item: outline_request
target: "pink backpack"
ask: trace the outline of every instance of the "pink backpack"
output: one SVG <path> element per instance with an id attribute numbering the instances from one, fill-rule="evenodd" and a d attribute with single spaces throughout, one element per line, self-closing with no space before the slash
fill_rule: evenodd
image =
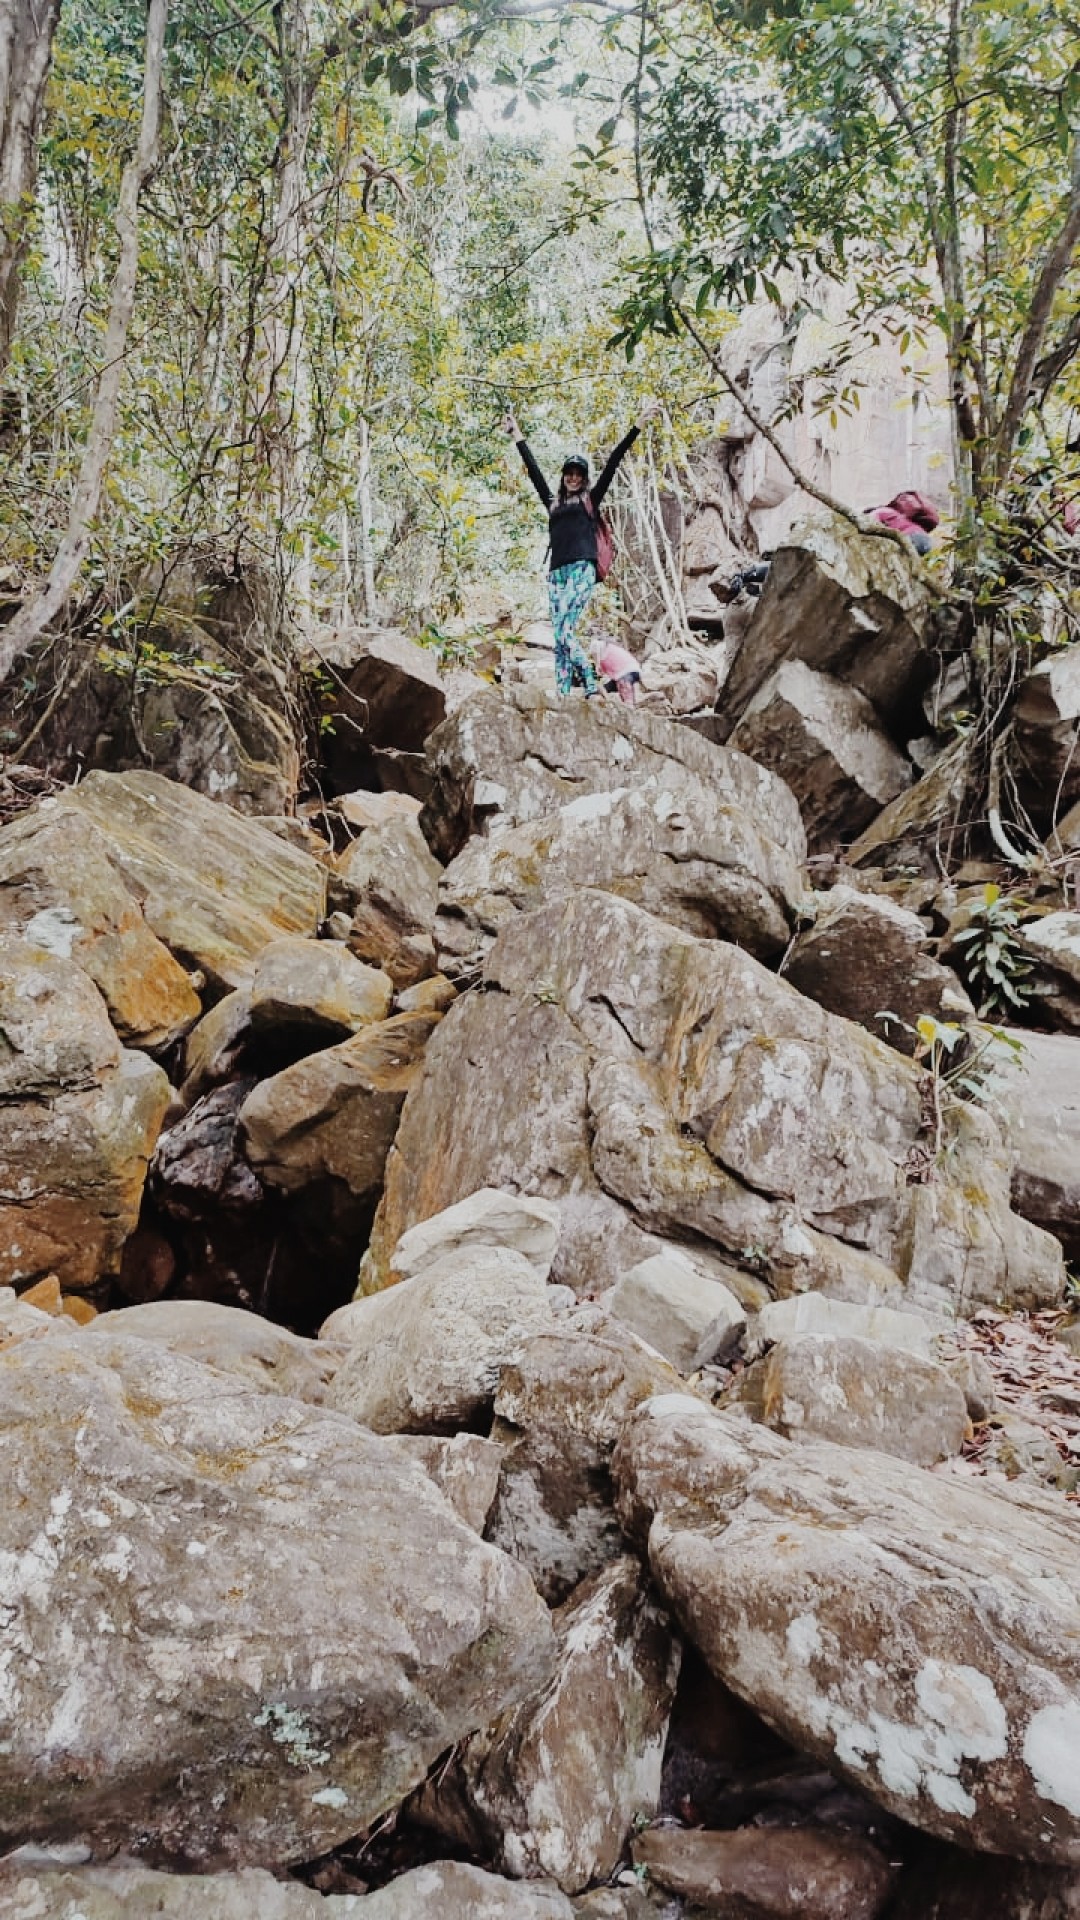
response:
<path id="1" fill-rule="evenodd" d="M 615 563 L 616 551 L 613 531 L 605 515 L 594 507 L 590 493 L 585 493 L 584 500 L 586 510 L 595 521 L 597 558 L 596 562 L 598 579 L 601 583 L 608 577 Z"/>

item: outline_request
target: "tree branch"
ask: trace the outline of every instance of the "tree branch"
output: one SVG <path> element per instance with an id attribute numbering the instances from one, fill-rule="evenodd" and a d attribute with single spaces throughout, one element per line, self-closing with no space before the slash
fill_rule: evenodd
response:
<path id="1" fill-rule="evenodd" d="M 1016 438 L 1033 394 L 1040 354 L 1056 296 L 1080 246 L 1080 135 L 1079 131 L 1075 139 L 1071 159 L 1069 194 L 1062 223 L 1045 256 L 1037 278 L 1026 324 L 1017 351 L 1012 380 L 995 447 L 995 474 L 999 486 L 1006 480 Z M 1074 315 L 1070 330 L 1076 329 L 1077 321 Z"/>
<path id="2" fill-rule="evenodd" d="M 1041 356 L 1036 364 L 1032 380 L 1032 387 L 1039 394 L 1041 403 L 1045 401 L 1050 389 L 1080 350 L 1080 307 L 1078 307 L 1056 344 Z"/>

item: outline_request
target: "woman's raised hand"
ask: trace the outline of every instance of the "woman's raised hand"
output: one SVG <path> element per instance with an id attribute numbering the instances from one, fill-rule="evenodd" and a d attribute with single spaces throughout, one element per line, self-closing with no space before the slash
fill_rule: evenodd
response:
<path id="1" fill-rule="evenodd" d="M 636 424 L 640 431 L 659 417 L 662 411 L 662 403 L 655 399 L 646 403 L 638 416 Z"/>
<path id="2" fill-rule="evenodd" d="M 521 432 L 513 410 L 509 408 L 505 412 L 502 422 L 502 426 L 507 435 L 516 441 L 521 439 Z"/>

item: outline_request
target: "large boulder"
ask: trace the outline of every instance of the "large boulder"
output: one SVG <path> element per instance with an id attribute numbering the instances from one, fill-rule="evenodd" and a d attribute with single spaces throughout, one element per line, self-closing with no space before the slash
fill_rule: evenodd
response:
<path id="1" fill-rule="evenodd" d="M 777 1342 L 792 1343 L 804 1338 L 855 1339 L 908 1354 L 934 1358 L 936 1337 L 950 1330 L 950 1323 L 944 1319 L 935 1326 L 933 1319 L 922 1311 L 899 1311 L 894 1308 L 838 1300 L 811 1290 L 769 1302 L 757 1313 L 746 1349 L 752 1355 Z"/>
<path id="2" fill-rule="evenodd" d="M 551 1882 L 521 1885 L 460 1862 L 438 1862 L 409 1871 L 375 1893 L 325 1896 L 295 1881 L 281 1881 L 265 1870 L 252 1868 L 233 1874 L 173 1875 L 133 1866 L 26 1872 L 16 1867 L 0 1880 L 0 1920 L 147 1920 L 151 1914 L 162 1920 L 574 1920 L 571 1904 Z"/>
<path id="3" fill-rule="evenodd" d="M 0 1283 L 26 1285 L 54 1273 L 65 1291 L 84 1290 L 117 1271 L 125 1241 L 136 1225 L 147 1168 L 171 1095 L 166 1075 L 144 1055 L 120 1047 L 102 997 L 82 967 L 9 935 L 0 937 Z"/>
<path id="4" fill-rule="evenodd" d="M 1016 1031 L 1009 1036 L 1019 1044 L 1020 1052 L 1003 1059 L 996 1067 L 995 1087 L 1016 1157 L 1012 1193 L 1017 1212 L 1057 1235 L 1070 1262 L 1080 1261 L 1080 1035 L 1042 1034 L 1030 1030 Z"/>
<path id="5" fill-rule="evenodd" d="M 915 553 L 901 541 L 858 530 L 837 515 L 817 513 L 796 525 L 773 557 L 768 578 L 721 696 L 721 711 L 732 728 L 776 669 L 786 661 L 797 661 L 854 689 L 870 703 L 889 732 L 902 739 L 909 721 L 917 716 L 918 698 L 931 670 L 926 634 L 932 607 Z"/>
<path id="6" fill-rule="evenodd" d="M 336 861 L 337 873 L 352 905 L 352 923 L 347 942 L 352 952 L 372 965 L 385 969 L 397 989 L 406 988 L 436 971 L 432 931 L 436 913 L 441 868 L 430 852 L 415 819 L 397 817 L 364 832 Z"/>
<path id="7" fill-rule="evenodd" d="M 0 1350 L 0 1467 L 8 1494 L 0 1514 L 9 1656 L 0 1688 L 0 1838 L 8 1846 L 47 1841 L 194 1870 L 310 1859 L 366 1827 L 421 1780 L 437 1755 L 545 1682 L 552 1668 L 552 1629 L 526 1575 L 459 1520 L 419 1467 L 371 1433 L 329 1412 L 263 1392 L 144 1339 L 55 1335 Z"/>
<path id="8" fill-rule="evenodd" d="M 171 1299 L 143 1303 L 98 1314 L 88 1327 L 88 1335 L 142 1339 L 234 1376 L 259 1391 L 318 1404 L 324 1402 L 327 1386 L 343 1357 L 340 1347 L 301 1337 L 255 1313 L 217 1302 Z"/>
<path id="9" fill-rule="evenodd" d="M 336 1337 L 347 1344 L 348 1354 L 329 1391 L 329 1404 L 378 1432 L 452 1432 L 490 1413 L 501 1372 L 533 1334 L 551 1327 L 553 1315 L 546 1284 L 526 1259 L 506 1249 L 476 1249 L 468 1253 L 448 1254 L 413 1277 L 376 1295 L 354 1302 L 335 1316 Z"/>
<path id="10" fill-rule="evenodd" d="M 940 880 L 942 843 L 947 842 L 964 801 L 971 774 L 972 745 L 970 739 L 962 736 L 950 746 L 914 786 L 891 801 L 848 848 L 846 857 L 853 866 L 880 867 L 909 877 L 913 870 Z"/>
<path id="11" fill-rule="evenodd" d="M 675 792 L 654 772 L 636 787 L 586 795 L 537 820 L 472 838 L 441 878 L 435 934 L 440 966 L 450 977 L 475 974 L 498 932 L 513 917 L 591 886 L 608 890 L 699 936 L 733 939 L 764 959 L 785 948 L 804 892 L 799 868 L 793 858 L 769 839 L 754 817 L 685 774 Z"/>
<path id="12" fill-rule="evenodd" d="M 662 1829 L 644 1833 L 634 1842 L 634 1860 L 658 1886 L 691 1902 L 691 1909 L 724 1915 L 726 1920 L 873 1920 L 881 1912 L 895 1879 L 895 1871 L 877 1849 L 857 1836 L 820 1827 L 772 1830 L 756 1826 L 736 1831 L 693 1831 Z"/>
<path id="13" fill-rule="evenodd" d="M 1017 943 L 1035 965 L 1030 984 L 1034 1000 L 1054 1024 L 1071 1029 L 1080 1029 L 1080 911 L 1056 911 L 1024 924 L 1017 932 Z"/>
<path id="14" fill-rule="evenodd" d="M 614 1460 L 624 1524 L 644 1544 L 660 1592 L 715 1673 L 783 1735 L 909 1823 L 970 1847 L 1063 1863 L 1080 1861 L 1080 1795 L 1075 1760 L 1080 1733 L 1080 1539 L 1067 1507 L 1049 1494 L 1018 1498 L 916 1468 L 882 1454 L 809 1441 L 798 1445 L 685 1397 L 648 1402 L 632 1416 Z"/>
<path id="15" fill-rule="evenodd" d="M 200 1001 L 185 971 L 148 926 L 138 901 L 109 861 L 101 835 L 91 821 L 45 803 L 0 830 L 0 932 L 21 934 L 29 944 L 77 963 L 99 988 L 121 1040 L 150 1048 L 167 1047 L 200 1017 Z"/>
<path id="16" fill-rule="evenodd" d="M 731 744 L 784 777 L 799 802 L 811 852 L 819 852 L 846 841 L 870 824 L 885 805 L 907 790 L 911 783 L 911 765 L 881 730 L 871 703 L 858 691 L 796 659 L 784 660 L 754 694 L 730 736 Z"/>
<path id="17" fill-rule="evenodd" d="M 1057 649 L 1033 668 L 1021 683 L 1013 710 L 1013 758 L 1020 774 L 1025 799 L 1040 826 L 1052 824 L 1056 816 L 1080 798 L 1080 643 Z"/>
<path id="18" fill-rule="evenodd" d="M 562 1232 L 554 1274 L 580 1291 L 605 1288 L 665 1239 L 683 1241 L 698 1257 L 721 1251 L 734 1266 L 767 1275 L 774 1291 L 819 1290 L 857 1300 L 907 1295 L 940 1309 L 969 1311 L 981 1302 L 1051 1303 L 1060 1297 L 1064 1274 L 1058 1244 L 1009 1211 L 1010 1157 L 993 1118 L 984 1110 L 957 1101 L 943 1114 L 942 1152 L 927 1165 L 923 1079 L 915 1066 L 861 1028 L 828 1014 L 731 944 L 698 940 L 607 894 L 589 892 L 510 923 L 488 955 L 485 994 L 464 996 L 446 1016 L 404 1109 L 371 1242 L 369 1269 L 385 1278 L 393 1248 L 406 1230 L 485 1183 L 561 1200 Z"/>
<path id="19" fill-rule="evenodd" d="M 315 1046 L 346 1037 L 388 1016 L 394 987 L 388 975 L 378 968 L 365 965 L 339 943 L 291 936 L 272 941 L 257 958 L 250 990 L 250 1018 L 253 1031 L 277 1033 L 293 1029 L 310 1036 Z"/>
<path id="20" fill-rule="evenodd" d="M 918 916 L 889 898 L 840 885 L 819 896 L 813 925 L 797 934 L 784 965 L 784 976 L 800 991 L 831 1012 L 858 1023 L 910 1055 L 917 1045 L 917 1022 L 924 1014 L 946 1022 L 974 1018 L 975 1009 L 954 972 L 933 956 L 926 928 Z"/>
<path id="21" fill-rule="evenodd" d="M 184 964 L 200 969 L 218 991 L 249 984 L 255 958 L 269 942 L 285 934 L 314 935 L 325 911 L 326 874 L 318 862 L 266 829 L 198 793 L 152 772 L 98 773 L 91 774 L 53 806 L 91 820 L 101 834 L 107 856 L 141 904 L 149 928 Z"/>
<path id="22" fill-rule="evenodd" d="M 776 1431 L 792 1439 L 814 1437 L 853 1447 L 873 1448 L 927 1468 L 960 1452 L 968 1425 L 964 1392 L 938 1361 L 860 1338 L 805 1335 L 779 1343 L 740 1376 L 731 1399 Z"/>
<path id="23" fill-rule="evenodd" d="M 501 1368 L 491 1438 L 504 1449 L 499 1484 L 487 1536 L 528 1567 L 538 1588 L 553 1605 L 562 1601 L 584 1579 L 621 1555 L 625 1546 L 613 1508 L 610 1459 L 626 1419 L 634 1407 L 654 1395 L 685 1390 L 678 1373 L 616 1321 L 608 1321 L 595 1308 L 585 1307 L 571 1320 L 522 1343 L 520 1354 Z"/>
<path id="24" fill-rule="evenodd" d="M 332 793 L 347 793 L 359 787 L 409 787 L 412 763 L 421 758 L 427 737 L 447 713 L 446 689 L 434 654 L 393 629 L 346 628 L 334 634 L 322 633 L 312 645 L 313 664 L 320 672 L 324 726 L 319 742 L 323 784 Z"/>
<path id="25" fill-rule="evenodd" d="M 610 1312 L 684 1374 L 692 1373 L 736 1345 L 746 1326 L 746 1315 L 739 1300 L 722 1281 L 701 1271 L 686 1255 L 675 1249 L 652 1256 L 621 1274 L 607 1299 Z"/>
<path id="26" fill-rule="evenodd" d="M 550 1201 L 485 1186 L 409 1230 L 393 1247 L 384 1280 L 392 1284 L 411 1277 L 449 1254 L 469 1253 L 477 1249 L 505 1248 L 525 1257 L 545 1281 L 549 1276 L 559 1240 L 559 1207 Z M 378 1290 L 380 1278 L 376 1269 L 372 1290 Z M 340 1310 L 348 1320 L 348 1308 Z"/>
<path id="27" fill-rule="evenodd" d="M 325 1048 L 266 1079 L 247 1092 L 238 1113 L 245 1158 L 267 1185 L 290 1194 L 317 1186 L 345 1220 L 371 1210 L 381 1190 L 385 1164 L 406 1093 L 419 1071 L 425 1047 L 440 1016 L 422 1013 L 397 1015 L 372 1025 L 337 1046 Z"/>
<path id="28" fill-rule="evenodd" d="M 117 701 L 108 719 L 115 731 L 104 751 L 96 744 L 94 761 L 114 771 L 141 770 L 148 765 L 156 772 L 247 815 L 284 814 L 295 802 L 300 776 L 300 759 L 295 736 L 283 710 L 288 696 L 283 688 L 269 699 L 241 681 L 230 683 L 200 675 L 144 686 L 135 695 L 139 712 L 138 737 L 124 725 L 123 709 Z"/>
<path id="29" fill-rule="evenodd" d="M 527 688 L 487 691 L 454 714 L 429 741 L 428 752 L 434 791 L 420 818 L 429 842 L 441 859 L 453 859 L 471 835 L 492 826 L 516 826 L 546 818 L 572 802 L 642 785 L 651 777 L 676 807 L 705 787 L 720 803 L 742 811 L 768 841 L 798 864 L 805 857 L 805 836 L 797 804 L 783 781 L 734 750 L 717 747 L 675 722 L 617 704 L 599 709 L 597 703 L 573 702 Z"/>
<path id="30" fill-rule="evenodd" d="M 34 1871 L 17 1867 L 0 1872 L 0 1920 L 139 1920 L 155 1915 L 158 1920 L 364 1920 L 365 1902 L 361 1895 L 324 1896 L 298 1883 L 278 1881 L 267 1869 L 249 1868 L 233 1874 L 177 1875 L 129 1865 L 118 1867 L 82 1867 Z"/>
<path id="31" fill-rule="evenodd" d="M 559 1665 L 548 1685 L 469 1740 L 421 1793 L 415 1807 L 421 1820 L 520 1878 L 549 1874 L 564 1890 L 575 1893 L 615 1872 L 635 1823 L 652 1819 L 658 1807 L 664 1747 L 680 1663 L 680 1650 L 636 1560 L 624 1557 L 584 1584 L 555 1615 Z"/>

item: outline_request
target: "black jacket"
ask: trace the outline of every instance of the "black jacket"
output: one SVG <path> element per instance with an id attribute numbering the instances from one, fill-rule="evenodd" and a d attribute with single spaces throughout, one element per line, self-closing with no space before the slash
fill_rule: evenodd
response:
<path id="1" fill-rule="evenodd" d="M 529 477 L 542 503 L 548 511 L 551 548 L 550 561 L 551 571 L 579 560 L 597 563 L 596 524 L 580 495 L 559 504 L 526 442 L 521 440 L 516 443 Z M 613 450 L 596 481 L 587 491 L 594 510 L 598 510 L 613 480 L 620 463 L 638 436 L 639 430 L 635 425 Z"/>

